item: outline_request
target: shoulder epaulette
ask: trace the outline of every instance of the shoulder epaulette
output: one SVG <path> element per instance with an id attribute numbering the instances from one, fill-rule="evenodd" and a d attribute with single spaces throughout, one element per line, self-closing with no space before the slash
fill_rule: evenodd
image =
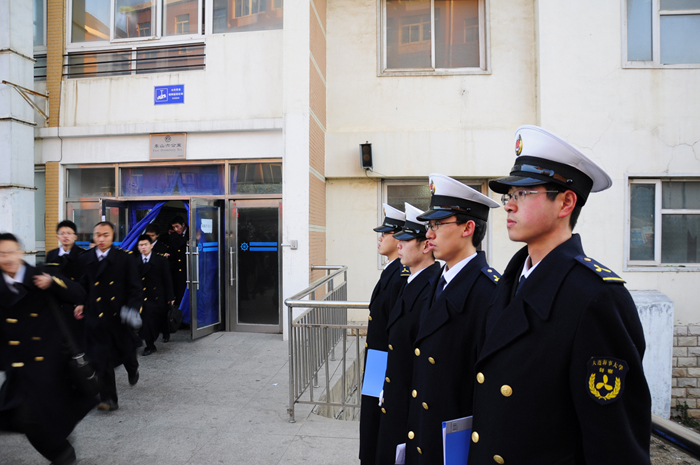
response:
<path id="1" fill-rule="evenodd" d="M 55 263 L 51 262 L 52 263 L 44 263 L 44 266 L 59 266 L 59 263 Z"/>
<path id="2" fill-rule="evenodd" d="M 400 276 L 405 277 L 407 277 L 411 275 L 410 269 L 406 266 L 401 265 L 403 266 L 402 267 L 400 271 Z"/>
<path id="3" fill-rule="evenodd" d="M 500 273 L 493 268 L 491 267 L 483 267 L 481 270 L 484 274 L 490 278 L 493 282 L 497 284 L 501 277 Z"/>
<path id="4" fill-rule="evenodd" d="M 583 255 L 580 255 L 575 258 L 579 262 L 596 273 L 602 280 L 607 282 L 611 282 L 626 283 L 623 279 L 618 276 L 612 271 L 592 258 L 587 257 Z"/>

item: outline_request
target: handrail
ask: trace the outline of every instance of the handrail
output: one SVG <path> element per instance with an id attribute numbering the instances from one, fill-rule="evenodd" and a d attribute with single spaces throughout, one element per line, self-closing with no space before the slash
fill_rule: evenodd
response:
<path id="1" fill-rule="evenodd" d="M 347 302 L 347 266 L 324 265 L 311 267 L 312 270 L 326 270 L 327 275 L 314 281 L 305 289 L 284 301 L 288 312 L 289 378 L 289 421 L 294 423 L 294 406 L 298 403 L 344 408 L 349 407 L 358 408 L 360 403 L 348 403 L 349 393 L 361 390 L 360 351 L 360 334 L 367 326 L 361 323 L 347 324 L 347 309 L 368 309 L 368 302 Z M 336 362 L 335 349 L 342 341 L 342 353 L 339 364 L 333 370 L 340 370 L 341 397 L 340 402 L 332 399 L 330 362 Z M 347 390 L 346 376 L 347 338 L 350 330 L 355 340 L 355 379 Z M 325 367 L 325 400 L 314 400 L 314 388 L 318 388 L 319 374 Z M 294 309 L 306 309 L 294 318 Z M 318 299 L 316 295 L 320 289 L 323 295 Z M 309 296 L 311 300 L 303 300 Z"/>

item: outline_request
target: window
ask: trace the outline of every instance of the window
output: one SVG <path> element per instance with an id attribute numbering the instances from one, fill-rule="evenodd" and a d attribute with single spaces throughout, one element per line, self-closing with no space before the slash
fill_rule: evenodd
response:
<path id="1" fill-rule="evenodd" d="M 624 0 L 625 11 L 623 17 L 625 24 L 626 37 L 624 41 L 625 55 L 625 67 L 631 68 L 650 67 L 698 67 L 700 63 L 700 0 Z"/>
<path id="2" fill-rule="evenodd" d="M 282 194 L 282 163 L 247 163 L 243 164 L 230 164 L 230 194 Z"/>
<path id="3" fill-rule="evenodd" d="M 700 266 L 700 250 L 698 240 L 700 233 L 700 179 L 696 180 L 669 178 L 665 179 L 635 179 L 630 181 L 629 227 L 628 236 L 629 240 L 628 261 L 629 266 L 648 266 L 695 267 Z"/>
<path id="4" fill-rule="evenodd" d="M 36 263 L 43 263 L 45 260 L 46 245 L 45 230 L 45 206 L 46 202 L 45 195 L 45 175 L 44 166 L 39 167 L 35 167 L 34 178 L 34 183 L 36 188 L 34 202 L 35 200 L 35 247 L 37 250 Z"/>
<path id="5" fill-rule="evenodd" d="M 46 42 L 45 33 L 46 35 L 46 7 L 45 0 L 33 0 L 33 41 L 35 49 L 37 48 L 45 50 Z"/>
<path id="6" fill-rule="evenodd" d="M 115 195 L 115 172 L 114 168 L 89 168 L 85 169 L 71 168 L 66 170 L 68 191 L 68 198 L 77 199 L 88 197 L 111 197 Z"/>
<path id="7" fill-rule="evenodd" d="M 266 30 L 273 29 L 281 29 L 283 24 L 282 10 L 283 0 L 213 0 L 214 17 L 213 24 L 213 32 L 218 33 L 240 31 Z"/>
<path id="8" fill-rule="evenodd" d="M 487 73 L 487 41 L 486 0 L 382 0 L 381 16 L 380 58 L 379 75 L 408 74 L 480 74 Z"/>

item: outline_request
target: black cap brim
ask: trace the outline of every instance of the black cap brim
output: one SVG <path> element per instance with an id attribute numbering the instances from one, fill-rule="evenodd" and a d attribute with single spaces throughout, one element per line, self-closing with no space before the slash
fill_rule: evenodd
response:
<path id="1" fill-rule="evenodd" d="M 508 193 L 511 187 L 524 187 L 541 185 L 547 183 L 547 181 L 531 177 L 513 176 L 508 176 L 502 178 L 496 179 L 489 182 L 489 186 L 491 190 L 497 193 L 504 194 Z"/>
<path id="2" fill-rule="evenodd" d="M 422 240 L 426 239 L 424 235 L 420 236 L 415 234 L 404 231 L 403 231 L 396 233 L 392 236 L 396 239 L 400 241 L 409 241 L 414 239 L 418 239 Z"/>
<path id="3" fill-rule="evenodd" d="M 384 225 L 372 229 L 376 232 L 382 233 L 391 232 L 396 232 L 401 231 L 402 227 L 392 227 Z"/>
<path id="4" fill-rule="evenodd" d="M 443 219 L 448 218 L 455 215 L 460 212 L 455 211 L 442 209 L 438 210 L 433 210 L 431 209 L 416 218 L 417 220 L 422 221 L 440 220 Z"/>

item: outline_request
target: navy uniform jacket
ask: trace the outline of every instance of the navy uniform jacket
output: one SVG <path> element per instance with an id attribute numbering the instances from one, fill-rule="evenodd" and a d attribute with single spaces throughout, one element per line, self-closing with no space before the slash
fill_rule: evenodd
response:
<path id="1" fill-rule="evenodd" d="M 439 263 L 435 263 L 420 272 L 412 281 L 404 286 L 395 305 L 390 314 L 387 328 L 388 336 L 388 353 L 386 377 L 384 385 L 384 402 L 381 408 L 381 413 L 377 449 L 377 464 L 394 464 L 397 444 L 405 442 L 410 392 L 412 381 L 414 356 L 414 342 L 418 333 L 421 313 L 423 309 L 430 306 L 433 293 L 432 283 L 442 270 Z"/>
<path id="2" fill-rule="evenodd" d="M 96 246 L 80 256 L 79 260 L 84 270 L 81 282 L 87 293 L 87 298 L 84 309 L 84 314 L 87 356 L 97 365 L 101 366 L 109 360 L 116 367 L 134 352 L 140 343 L 133 331 L 122 323 L 120 313 L 123 305 L 140 311 L 143 302 L 141 281 L 136 262 L 126 251 L 112 247 L 105 259 L 99 261 L 96 254 Z"/>
<path id="3" fill-rule="evenodd" d="M 175 305 L 178 306 L 184 294 L 187 286 L 187 262 L 186 258 L 187 244 L 189 240 L 189 227 L 183 235 L 172 232 L 169 236 L 168 250 L 171 267 L 171 272 L 176 300 Z"/>
<path id="4" fill-rule="evenodd" d="M 63 334 L 59 329 L 47 298 L 50 293 L 57 303 L 67 302 L 76 305 L 84 300 L 85 293 L 81 286 L 60 275 L 54 265 L 39 269 L 25 264 L 25 274 L 22 285 L 17 286 L 19 293 L 15 294 L 8 287 L 0 272 L 0 371 L 6 372 L 7 378 L 0 391 L 0 430 L 12 430 L 11 418 L 13 410 L 21 404 L 30 407 L 34 418 L 41 426 L 43 432 L 57 440 L 65 439 L 77 424 L 97 403 L 97 398 L 83 398 L 72 389 L 66 366 L 68 354 L 62 352 Z M 45 271 L 54 277 L 54 282 L 47 290 L 41 290 L 34 285 L 33 277 Z"/>
<path id="5" fill-rule="evenodd" d="M 414 365 L 407 427 L 403 431 L 406 444 L 406 464 L 420 464 L 431 465 L 443 463 L 442 442 L 442 422 L 461 418 L 472 414 L 474 367 L 478 351 L 477 336 L 485 324 L 487 304 L 493 297 L 500 274 L 488 265 L 483 251 L 479 253 L 454 277 L 430 307 L 425 309 L 421 318 L 420 328 L 414 344 Z M 439 280 L 436 276 L 433 285 L 433 293 Z"/>
<path id="6" fill-rule="evenodd" d="M 622 280 L 604 266 L 585 256 L 577 234 L 544 257 L 516 295 L 513 291 L 528 254 L 527 247 L 520 250 L 510 262 L 500 282 L 487 320 L 485 341 L 477 363 L 473 433 L 469 462 L 477 464 L 500 463 L 526 465 L 559 464 L 649 464 L 651 401 L 642 366 L 645 343 L 636 307 Z"/>
<path id="7" fill-rule="evenodd" d="M 57 263 L 59 271 L 62 275 L 74 281 L 79 281 L 82 274 L 82 269 L 78 261 L 78 257 L 86 250 L 74 245 L 69 252 L 69 253 L 59 257 L 59 248 L 47 252 L 46 258 L 46 263 Z"/>
<path id="8" fill-rule="evenodd" d="M 134 254 L 141 280 L 143 294 L 142 313 L 143 325 L 139 333 L 146 340 L 154 341 L 158 336 L 163 324 L 163 314 L 167 309 L 168 302 L 175 299 L 168 259 L 162 256 L 152 252 L 148 262 L 144 264 L 142 254 Z"/>
<path id="9" fill-rule="evenodd" d="M 369 305 L 370 311 L 365 348 L 383 351 L 387 351 L 388 338 L 386 330 L 390 312 L 396 301 L 399 293 L 410 273 L 409 269 L 401 265 L 399 260 L 395 259 L 383 271 L 379 280 L 373 291 Z M 374 397 L 362 396 L 360 419 L 360 448 L 359 457 L 362 463 L 375 465 L 377 437 L 381 412 L 378 403 L 378 399 Z"/>

